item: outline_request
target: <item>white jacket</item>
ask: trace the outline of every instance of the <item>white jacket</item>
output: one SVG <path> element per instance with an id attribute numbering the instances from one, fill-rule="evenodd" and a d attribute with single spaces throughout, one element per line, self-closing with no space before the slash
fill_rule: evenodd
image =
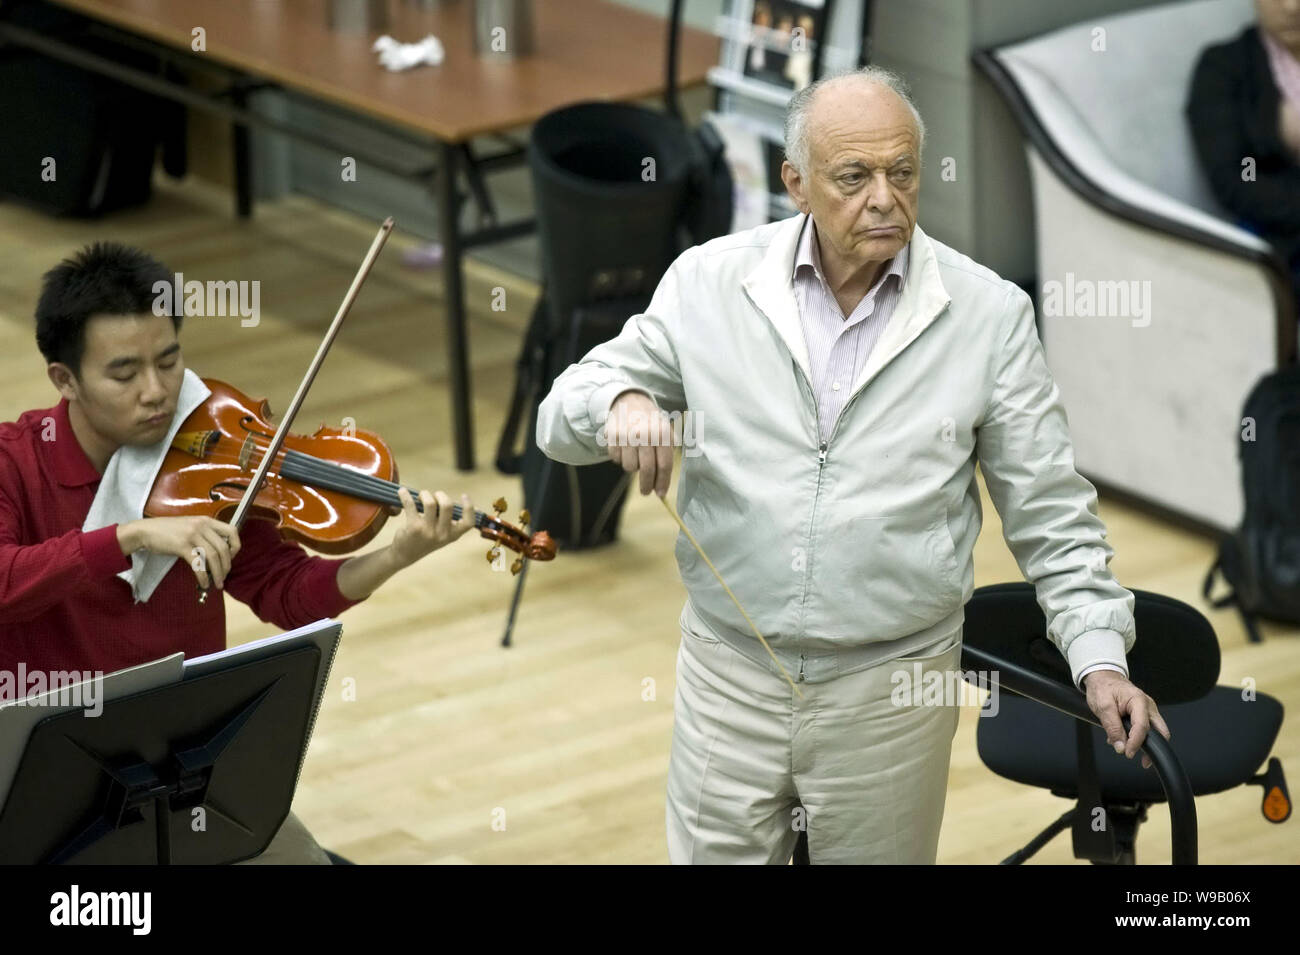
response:
<path id="1" fill-rule="evenodd" d="M 1034 583 L 1051 639 L 1065 656 L 1077 686 L 1082 671 L 1101 662 L 1127 669 L 1125 654 L 1134 644 L 1133 594 L 1119 585 L 1106 566 L 1113 553 L 1096 512 L 1096 489 L 1077 473 L 1060 395 L 1044 359 L 1030 299 L 1020 288 L 914 228 L 907 278 L 894 313 L 866 363 L 825 446 L 820 441 L 808 359 L 791 278 L 803 214 L 690 248 L 672 263 L 645 313 L 631 316 L 618 337 L 597 347 L 559 376 L 540 407 L 536 440 L 548 457 L 577 466 L 609 459 L 598 435 L 616 394 L 633 387 L 646 391 L 663 410 L 692 413 L 696 446 L 683 449 L 677 500 L 679 513 L 764 636 L 786 660 L 829 649 L 872 663 L 905 655 L 959 628 L 974 587 L 972 550 L 983 520 L 974 464 L 979 460 L 1008 544 L 1024 576 Z M 689 598 L 682 618 L 739 648 L 759 646 L 747 624 L 683 533 L 677 534 L 676 558 Z"/>

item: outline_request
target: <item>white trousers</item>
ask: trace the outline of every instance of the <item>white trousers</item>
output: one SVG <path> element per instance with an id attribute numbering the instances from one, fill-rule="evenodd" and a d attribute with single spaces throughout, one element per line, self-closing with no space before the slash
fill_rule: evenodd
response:
<path id="1" fill-rule="evenodd" d="M 798 698 L 773 663 L 763 667 L 722 642 L 684 628 L 676 669 L 675 719 L 667 787 L 667 835 L 670 860 L 675 864 L 747 863 L 786 864 L 791 859 L 800 829 L 806 828 L 812 864 L 934 864 L 944 808 L 951 748 L 959 717 L 958 705 L 896 703 L 897 673 L 951 672 L 960 669 L 961 629 L 940 647 L 816 683 L 797 683 L 804 697 Z"/>
<path id="2" fill-rule="evenodd" d="M 239 864 L 258 865 L 331 865 L 332 861 L 297 816 L 291 811 L 276 834 L 262 853 Z"/>

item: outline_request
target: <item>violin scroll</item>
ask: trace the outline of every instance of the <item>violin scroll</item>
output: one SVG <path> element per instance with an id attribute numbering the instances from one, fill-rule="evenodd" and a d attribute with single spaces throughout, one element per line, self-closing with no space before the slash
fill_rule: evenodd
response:
<path id="1" fill-rule="evenodd" d="M 500 557 L 502 544 L 521 555 L 511 565 L 511 575 L 519 574 L 525 557 L 532 560 L 552 560 L 556 553 L 556 544 L 547 532 L 541 531 L 529 535 L 525 530 L 530 520 L 530 512 L 526 509 L 520 511 L 519 518 L 519 528 L 499 519 L 508 506 L 504 498 L 498 498 L 493 504 L 494 513 L 490 517 L 484 514 L 480 526 L 480 531 L 485 538 L 495 541 L 485 556 L 489 563 L 495 563 Z"/>

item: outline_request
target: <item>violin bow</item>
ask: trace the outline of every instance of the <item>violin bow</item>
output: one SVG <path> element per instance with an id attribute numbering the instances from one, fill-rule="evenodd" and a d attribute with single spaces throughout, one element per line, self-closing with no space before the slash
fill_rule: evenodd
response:
<path id="1" fill-rule="evenodd" d="M 677 523 L 697 552 L 713 573 L 719 583 L 748 623 L 758 639 L 789 684 L 793 692 L 802 699 L 803 695 L 764 637 L 716 568 L 665 494 L 660 499 L 665 508 Z"/>
<path id="2" fill-rule="evenodd" d="M 395 220 L 390 216 L 382 223 L 312 361 L 277 429 L 231 519 L 229 525 L 238 530 L 262 486 L 272 462 L 276 459 L 300 408 L 362 285 L 392 230 Z M 199 585 L 199 603 L 206 602 L 207 589 Z"/>

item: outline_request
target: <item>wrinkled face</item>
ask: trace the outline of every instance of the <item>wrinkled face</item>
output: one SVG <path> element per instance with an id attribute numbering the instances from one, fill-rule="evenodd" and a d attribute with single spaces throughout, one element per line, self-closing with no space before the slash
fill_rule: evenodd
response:
<path id="1" fill-rule="evenodd" d="M 1300 0 L 1256 0 L 1256 10 L 1260 27 L 1292 51 L 1300 51 Z"/>
<path id="2" fill-rule="evenodd" d="M 164 439 L 176 409 L 184 371 L 183 357 L 171 317 L 148 314 L 92 317 L 86 325 L 84 351 L 78 376 L 62 364 L 51 365 L 51 375 L 63 396 L 78 403 L 86 419 L 101 440 L 116 447 L 124 445 L 146 446 Z"/>
<path id="3" fill-rule="evenodd" d="M 910 239 L 917 218 L 920 164 L 918 133 L 910 108 L 891 90 L 875 83 L 845 82 L 822 87 L 808 109 L 806 136 L 809 147 L 809 168 L 802 175 L 786 161 L 781 175 L 797 208 L 813 217 L 823 249 L 829 244 L 839 262 L 848 264 L 854 271 L 891 259 Z"/>

